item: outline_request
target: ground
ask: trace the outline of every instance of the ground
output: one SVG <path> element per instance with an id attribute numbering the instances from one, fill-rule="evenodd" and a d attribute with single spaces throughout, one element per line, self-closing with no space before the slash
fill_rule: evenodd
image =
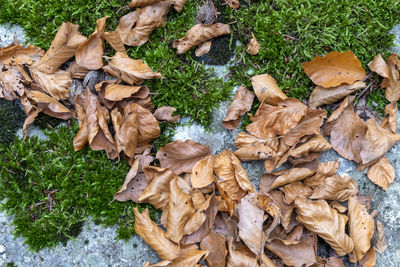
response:
<path id="1" fill-rule="evenodd" d="M 352 50 L 360 59 L 365 66 L 376 53 L 380 52 L 387 56 L 394 37 L 388 32 L 399 21 L 400 5 L 397 1 L 347 1 L 343 3 L 324 1 L 295 0 L 291 1 L 241 1 L 242 6 L 235 11 L 215 0 L 220 13 L 219 21 L 231 22 L 232 36 L 216 42 L 210 55 L 199 60 L 206 63 L 224 63 L 229 62 L 228 66 L 213 66 L 205 67 L 190 53 L 178 57 L 171 46 L 171 39 L 182 37 L 185 31 L 193 25 L 197 7 L 202 2 L 189 0 L 182 13 L 172 13 L 165 29 L 160 28 L 151 35 L 152 42 L 138 48 L 131 48 L 127 50 L 133 58 L 142 58 L 154 69 L 161 72 L 166 79 L 159 81 L 152 81 L 147 84 L 155 94 L 153 98 L 156 106 L 169 105 L 176 107 L 183 117 L 178 127 L 163 125 L 165 134 L 155 143 L 158 147 L 171 140 L 183 140 L 189 138 L 208 145 L 217 153 L 233 147 L 233 139 L 238 131 L 226 131 L 220 123 L 225 115 L 229 102 L 224 102 L 239 84 L 250 85 L 249 78 L 252 74 L 265 73 L 272 74 L 288 95 L 302 99 L 309 95 L 312 85 L 301 69 L 301 63 L 318 54 L 324 54 L 332 50 Z M 24 206 L 20 206 L 18 190 L 3 190 L 3 196 L 8 192 L 9 204 L 3 199 L 4 208 L 13 216 L 0 215 L 0 265 L 14 263 L 19 266 L 34 265 L 50 266 L 80 264 L 84 266 L 139 265 L 145 260 L 156 261 L 157 257 L 132 231 L 133 218 L 129 212 L 132 204 L 120 205 L 115 202 L 107 206 L 114 192 L 122 182 L 126 166 L 108 161 L 101 153 L 84 152 L 76 155 L 67 154 L 83 162 L 92 159 L 92 168 L 99 171 L 95 177 L 108 179 L 108 184 L 89 181 L 75 190 L 65 192 L 76 196 L 85 192 L 90 194 L 88 201 L 100 204 L 91 209 L 81 202 L 80 211 L 73 214 L 73 223 L 67 220 L 68 216 L 52 214 L 53 218 L 63 221 L 64 231 L 61 236 L 77 236 L 74 240 L 59 245 L 60 235 L 45 235 L 43 240 L 26 230 L 27 226 L 33 234 L 36 226 L 24 222 Z M 10 22 L 21 25 L 25 30 L 27 41 L 47 49 L 61 21 L 70 21 L 80 24 L 81 31 L 87 35 L 93 30 L 96 19 L 109 14 L 110 29 L 114 28 L 119 17 L 127 12 L 117 13 L 118 7 L 126 5 L 129 1 L 76 1 L 72 5 L 67 0 L 47 1 L 0 0 L 0 23 Z M 397 211 L 400 195 L 399 173 L 400 167 L 398 160 L 400 146 L 395 146 L 387 156 L 397 171 L 396 179 L 387 192 L 381 190 L 368 181 L 365 173 L 359 173 L 351 162 L 341 159 L 341 172 L 349 173 L 356 179 L 363 194 L 374 194 L 375 200 L 372 204 L 380 213 L 379 218 L 387 226 L 387 235 L 390 246 L 383 256 L 378 256 L 377 266 L 395 266 L 400 264 L 400 231 L 396 223 L 400 218 Z M 34 157 L 34 148 L 40 145 L 44 152 L 53 149 L 58 140 L 54 133 L 58 123 L 49 122 L 47 117 L 43 117 L 31 133 L 47 140 L 11 141 L 23 118 L 22 114 L 19 119 L 9 119 L 0 124 L 1 135 L 0 156 L 8 149 L 7 160 L 12 167 L 20 171 L 12 162 L 18 155 L 11 152 L 18 149 L 26 152 L 20 157 L 28 159 L 26 169 L 43 170 Z M 57 150 L 60 154 L 55 160 L 61 160 L 60 170 L 67 172 L 72 167 L 62 161 L 65 151 L 69 151 L 74 129 L 65 125 L 60 128 L 65 135 L 64 145 Z M 25 35 L 17 25 L 10 29 L 7 25 L 0 29 L 0 46 L 5 46 L 13 40 L 14 32 L 20 41 L 25 40 Z M 244 51 L 252 30 L 261 44 L 260 54 L 253 58 Z M 251 164 L 245 163 L 245 167 L 256 186 L 264 170 L 262 164 L 257 163 Z M 34 177 L 43 177 L 48 188 L 54 186 L 51 182 L 53 170 L 46 165 L 43 173 L 33 172 Z M 376 91 L 369 100 L 381 113 L 384 102 L 381 91 Z M 0 101 L 0 113 L 10 117 L 19 113 L 9 111 L 18 109 L 18 105 L 11 106 Z M 229 47 L 235 56 L 231 58 L 231 51 L 217 60 L 215 55 L 220 55 L 221 47 Z M 54 249 L 46 248 L 32 255 L 24 241 L 33 249 L 54 245 Z M 118 222 L 119 226 L 104 228 L 89 222 L 93 219 L 103 224 L 112 225 Z M 110 177 L 103 170 L 113 167 L 120 169 Z M 323 162 L 337 156 L 334 151 L 324 154 Z M 78 177 L 89 173 L 84 167 L 72 174 Z M 2 181 L 13 182 L 3 177 L 18 178 L 3 170 Z M 397 43 L 400 38 L 400 25 L 393 28 Z M 42 128 L 50 129 L 54 139 L 43 134 Z M 91 193 L 106 192 L 97 201 Z M 23 194 L 27 201 L 37 201 L 38 195 L 30 199 L 29 194 Z M 114 240 L 118 236 L 130 238 L 127 242 Z M 13 240 L 12 231 L 24 237 Z M 42 222 L 55 224 L 44 216 Z M 29 187 L 23 187 L 22 193 L 29 193 Z M 11 189 L 20 188 L 16 183 Z M 13 210 L 12 204 L 21 210 Z M 71 190 L 70 184 L 64 190 Z M 94 182 L 98 187 L 89 186 Z"/>

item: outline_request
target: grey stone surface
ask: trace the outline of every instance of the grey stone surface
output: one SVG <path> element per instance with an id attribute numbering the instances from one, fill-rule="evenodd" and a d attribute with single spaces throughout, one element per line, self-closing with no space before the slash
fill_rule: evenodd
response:
<path id="1" fill-rule="evenodd" d="M 20 43 L 24 43 L 25 39 L 25 34 L 23 30 L 20 26 L 16 25 L 4 24 L 6 25 L 0 25 L 0 47 L 2 47 L 7 46 L 13 42 L 14 42 L 14 36 Z"/>

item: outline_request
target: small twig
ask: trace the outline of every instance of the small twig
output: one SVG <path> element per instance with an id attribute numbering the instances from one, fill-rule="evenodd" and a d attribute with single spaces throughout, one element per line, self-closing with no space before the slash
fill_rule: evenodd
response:
<path id="1" fill-rule="evenodd" d="M 372 87 L 373 83 L 371 83 L 367 85 L 366 88 L 362 89 L 364 90 L 360 92 L 357 96 L 357 98 L 359 98 L 363 96 L 363 95 L 367 93 L 368 89 L 369 91 L 371 87 Z"/>
<path id="2" fill-rule="evenodd" d="M 284 37 L 291 40 L 298 41 L 299 41 L 299 39 L 289 35 L 285 34 L 283 34 Z"/>
<path id="3" fill-rule="evenodd" d="M 373 72 L 370 72 L 362 81 L 364 82 L 370 78 L 373 74 Z"/>
<path id="4" fill-rule="evenodd" d="M 130 9 L 129 8 L 128 4 L 127 6 L 123 6 L 119 8 L 116 12 L 118 14 L 123 11 L 126 10 Z"/>

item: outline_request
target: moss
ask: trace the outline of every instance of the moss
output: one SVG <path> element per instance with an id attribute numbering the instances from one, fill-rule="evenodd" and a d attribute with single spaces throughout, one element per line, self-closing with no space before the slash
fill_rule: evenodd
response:
<path id="1" fill-rule="evenodd" d="M 21 128 L 26 117 L 24 111 L 20 108 L 19 104 L 15 101 L 10 102 L 0 98 L 0 144 L 10 143 L 14 138 L 14 136 L 18 129 Z"/>

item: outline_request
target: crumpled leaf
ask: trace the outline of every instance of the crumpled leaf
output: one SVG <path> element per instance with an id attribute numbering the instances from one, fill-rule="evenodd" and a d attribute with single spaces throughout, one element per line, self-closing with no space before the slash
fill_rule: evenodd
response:
<path id="1" fill-rule="evenodd" d="M 307 186 L 300 182 L 293 182 L 291 183 L 286 185 L 279 189 L 284 193 L 284 199 L 287 204 L 291 204 L 297 198 L 302 196 L 303 197 L 309 197 L 312 193 L 312 192 L 311 188 Z"/>
<path id="2" fill-rule="evenodd" d="M 291 232 L 295 226 L 299 224 L 296 219 L 294 215 L 294 206 L 286 203 L 282 192 L 276 190 L 272 190 L 269 194 L 275 205 L 277 205 L 279 208 L 280 213 L 279 214 L 281 223 L 286 232 Z"/>
<path id="3" fill-rule="evenodd" d="M 386 250 L 388 246 L 387 241 L 385 235 L 383 222 L 382 224 L 378 219 L 376 222 L 376 238 L 374 248 L 376 251 L 377 252 L 382 255 L 385 250 Z"/>
<path id="4" fill-rule="evenodd" d="M 264 216 L 264 211 L 257 206 L 257 193 L 251 193 L 244 197 L 237 206 L 238 213 L 239 217 L 238 227 L 239 231 L 239 235 L 242 240 L 250 250 L 254 253 L 259 256 L 262 254 L 266 240 L 266 236 L 263 230 Z"/>
<path id="5" fill-rule="evenodd" d="M 43 56 L 44 52 L 41 48 L 33 45 L 28 45 L 25 49 L 24 45 L 11 43 L 8 47 L 0 47 L 0 63 L 6 65 L 24 65 L 22 64 L 31 65 L 38 60 Z"/>
<path id="6" fill-rule="evenodd" d="M 229 25 L 220 23 L 217 23 L 209 25 L 201 24 L 197 24 L 187 31 L 185 36 L 182 38 L 174 41 L 173 48 L 177 48 L 177 54 L 183 54 L 187 52 L 191 47 L 196 46 L 200 44 L 220 36 L 225 35 L 230 33 Z"/>
<path id="7" fill-rule="evenodd" d="M 282 172 L 278 172 L 277 175 L 279 175 L 273 182 L 270 188 L 270 190 L 294 182 L 303 180 L 308 177 L 309 177 L 315 173 L 315 171 L 311 169 L 305 168 L 292 168 L 286 170 Z"/>
<path id="8" fill-rule="evenodd" d="M 185 266 L 192 267 L 196 267 L 200 266 L 198 263 L 202 258 L 207 257 L 209 252 L 204 250 L 199 250 L 197 245 L 190 245 L 186 246 L 182 246 L 178 257 L 171 262 L 168 266 L 173 267 L 181 267 Z"/>
<path id="9" fill-rule="evenodd" d="M 148 185 L 148 181 L 143 173 L 139 173 L 139 160 L 136 160 L 132 165 L 127 175 L 126 174 L 125 180 L 121 188 L 118 192 L 114 194 L 114 199 L 123 202 L 129 200 L 135 202 L 139 202 L 139 196 Z"/>
<path id="10" fill-rule="evenodd" d="M 393 167 L 387 159 L 387 158 L 383 156 L 376 162 L 369 167 L 367 174 L 369 179 L 374 183 L 381 187 L 385 190 L 387 190 L 388 186 L 394 181 L 395 175 L 395 171 Z"/>
<path id="11" fill-rule="evenodd" d="M 195 51 L 195 55 L 198 57 L 202 56 L 208 53 L 209 53 L 210 50 L 212 45 L 212 40 L 210 40 L 203 43 L 199 44 Z"/>
<path id="12" fill-rule="evenodd" d="M 357 57 L 349 50 L 345 52 L 338 52 L 334 51 L 329 53 L 324 57 L 318 56 L 314 57 L 312 61 L 304 63 L 302 65 L 305 72 L 312 81 L 316 84 L 326 88 L 337 86 L 341 85 L 342 83 L 351 84 L 358 80 L 362 80 L 366 75 L 366 73 Z"/>
<path id="13" fill-rule="evenodd" d="M 254 55 L 258 54 L 259 50 L 260 50 L 260 46 L 256 38 L 253 33 L 254 32 L 251 32 L 252 38 L 249 43 L 247 49 L 248 53 L 252 55 Z M 235 1 L 233 0 L 225 0 L 228 1 Z M 237 1 L 239 0 L 235 0 Z"/>
<path id="14" fill-rule="evenodd" d="M 70 73 L 62 70 L 58 70 L 52 73 L 45 73 L 34 67 L 30 67 L 30 72 L 33 78 L 42 89 L 52 97 L 57 100 L 64 100 L 69 99 L 70 95 L 70 88 L 72 83 L 72 79 Z"/>
<path id="15" fill-rule="evenodd" d="M 364 256 L 359 262 L 360 266 L 361 267 L 373 267 L 375 266 L 376 256 L 376 252 L 372 247 Z"/>
<path id="16" fill-rule="evenodd" d="M 143 83 L 142 82 L 147 79 L 158 78 L 162 78 L 162 75 L 159 73 L 153 72 L 150 67 L 146 64 L 140 59 L 136 60 L 130 58 L 125 54 L 117 52 L 112 58 L 108 65 L 103 67 L 103 71 L 104 70 L 111 75 L 120 78 L 124 81 L 131 85 Z"/>
<path id="17" fill-rule="evenodd" d="M 240 159 L 244 161 L 251 160 L 264 160 L 275 156 L 275 151 L 273 147 L 272 147 L 275 143 L 275 141 L 255 137 L 255 136 L 243 132 L 238 134 L 234 142 L 235 146 L 239 149 L 233 153 Z"/>
<path id="18" fill-rule="evenodd" d="M 206 200 L 197 208 L 195 213 L 191 215 L 184 227 L 183 231 L 184 235 L 189 235 L 193 233 L 199 229 L 204 223 L 207 218 L 206 213 L 207 209 L 210 207 L 211 201 L 213 197 L 209 196 L 207 200 Z M 193 199 L 193 195 L 192 200 L 194 203 Z"/>
<path id="19" fill-rule="evenodd" d="M 184 173 L 191 173 L 193 167 L 199 160 L 203 159 L 209 155 L 210 151 L 208 147 L 199 143 L 189 140 L 184 141 L 179 140 L 172 142 L 159 149 L 155 157 L 160 161 L 161 167 L 169 168 L 178 175 Z"/>
<path id="20" fill-rule="evenodd" d="M 257 258 L 246 250 L 241 250 L 243 251 L 234 248 L 233 243 L 233 238 L 229 238 L 228 243 L 228 251 L 229 251 L 226 264 L 227 267 L 244 267 L 242 266 L 251 267 L 258 267 Z"/>
<path id="21" fill-rule="evenodd" d="M 127 54 L 124 44 L 123 44 L 121 36 L 119 32 L 117 31 L 114 31 L 110 32 L 103 32 L 101 36 L 101 37 L 105 39 L 116 52 L 120 52 L 126 54 Z"/>
<path id="22" fill-rule="evenodd" d="M 137 114 L 138 126 L 139 133 L 138 140 L 138 146 L 146 145 L 152 140 L 160 136 L 160 128 L 158 122 L 154 116 L 151 112 L 140 105 L 136 103 L 128 103 L 127 106 L 129 106 L 129 112 L 133 112 Z"/>
<path id="23" fill-rule="evenodd" d="M 210 267 L 224 267 L 225 265 L 225 260 L 227 253 L 225 237 L 223 235 L 215 233 L 213 230 L 201 241 L 200 246 L 202 250 L 210 251 L 206 259 L 207 262 Z"/>
<path id="24" fill-rule="evenodd" d="M 344 176 L 338 175 L 334 175 L 323 179 L 321 184 L 315 189 L 313 193 L 309 198 L 312 199 L 316 199 L 335 200 L 341 202 L 345 201 L 349 199 L 349 197 L 354 197 L 358 192 L 358 187 L 356 181 L 351 177 L 345 174 Z"/>
<path id="25" fill-rule="evenodd" d="M 254 94 L 248 90 L 245 86 L 240 86 L 236 93 L 234 98 L 232 102 L 222 123 L 225 128 L 230 129 L 235 129 L 238 125 L 240 121 L 240 117 L 250 110 L 254 99 Z"/>
<path id="26" fill-rule="evenodd" d="M 385 115 L 389 116 L 383 120 L 381 124 L 382 127 L 386 129 L 391 131 L 393 133 L 397 133 L 397 103 L 393 102 L 385 106 Z"/>
<path id="27" fill-rule="evenodd" d="M 271 105 L 276 105 L 281 101 L 286 99 L 287 97 L 279 87 L 275 79 L 271 76 L 267 74 L 260 74 L 262 75 L 257 75 L 252 77 L 251 79 L 253 88 L 256 95 L 260 102 L 261 103 L 263 103 Z"/>
<path id="28" fill-rule="evenodd" d="M 181 12 L 187 0 L 176 0 L 172 1 L 174 2 L 174 9 L 179 12 Z"/>
<path id="29" fill-rule="evenodd" d="M 179 243 L 183 236 L 183 231 L 186 223 L 189 218 L 195 213 L 192 201 L 190 195 L 186 194 L 177 186 L 177 180 L 182 178 L 176 178 L 171 180 L 169 185 L 169 189 L 168 216 L 167 230 L 165 234 L 168 238 L 176 243 Z"/>
<path id="30" fill-rule="evenodd" d="M 239 8 L 240 5 L 239 0 L 225 0 L 225 3 L 228 4 L 231 8 L 235 9 Z"/>
<path id="31" fill-rule="evenodd" d="M 400 96 L 400 74 L 399 70 L 400 66 L 400 62 L 398 58 L 397 54 L 393 54 L 388 58 L 387 63 L 388 69 L 389 71 L 387 80 L 388 82 L 388 86 L 386 87 L 385 94 L 386 99 L 390 102 L 396 102 L 399 100 Z"/>
<path id="32" fill-rule="evenodd" d="M 169 122 L 176 123 L 180 120 L 180 115 L 174 115 L 176 116 L 171 115 L 176 111 L 176 108 L 168 106 L 164 106 L 157 108 L 156 111 L 155 110 L 154 115 L 158 121 L 165 121 Z"/>
<path id="33" fill-rule="evenodd" d="M 22 73 L 15 67 L 11 66 L 5 66 L 0 63 L 0 98 L 4 98 L 9 101 L 12 101 L 16 99 L 20 96 L 24 95 L 26 89 L 25 80 Z M 30 112 L 26 112 L 27 114 Z"/>
<path id="34" fill-rule="evenodd" d="M 44 113 L 50 116 L 65 120 L 72 118 L 73 116 L 72 112 L 64 106 L 57 101 L 46 94 L 39 91 L 29 91 L 27 96 L 32 100 L 35 102 L 38 107 L 43 109 L 43 113 Z"/>
<path id="35" fill-rule="evenodd" d="M 213 182 L 214 180 L 213 169 L 214 171 L 214 162 L 215 158 L 214 155 L 210 155 L 205 158 L 199 161 L 194 165 L 190 179 L 193 188 L 202 188 L 207 186 Z"/>
<path id="36" fill-rule="evenodd" d="M 351 84 L 343 84 L 334 87 L 326 88 L 317 85 L 310 95 L 309 104 L 310 107 L 315 108 L 326 104 L 330 104 L 335 102 L 345 97 L 358 90 L 366 87 L 365 83 L 361 81 L 357 81 Z"/>
<path id="37" fill-rule="evenodd" d="M 369 68 L 373 71 L 377 73 L 381 76 L 387 78 L 389 77 L 389 71 L 388 66 L 381 56 L 381 54 L 377 54 L 372 61 L 368 63 Z"/>
<path id="38" fill-rule="evenodd" d="M 298 216 L 297 215 L 297 220 L 303 224 L 309 230 L 318 234 L 322 238 L 336 251 L 337 255 L 342 256 L 353 251 L 354 247 L 353 240 L 345 233 L 345 229 L 347 221 L 347 216 L 338 213 L 335 209 L 331 208 L 325 200 L 310 201 L 304 198 L 299 198 L 295 200 L 295 205 Z"/>
<path id="39" fill-rule="evenodd" d="M 85 97 L 83 94 L 78 94 L 80 95 L 75 96 L 74 100 L 76 113 L 77 113 L 77 117 L 79 126 L 79 130 L 75 137 L 74 138 L 73 142 L 74 150 L 77 151 L 81 150 L 88 142 L 88 132 L 86 116 L 84 107 Z"/>
<path id="40" fill-rule="evenodd" d="M 234 217 L 230 217 L 227 213 L 218 213 L 215 219 L 214 227 L 214 231 L 218 234 L 225 236 L 225 239 L 229 239 L 231 237 L 234 239 L 236 239 L 238 235 L 237 222 L 237 221 Z"/>
<path id="41" fill-rule="evenodd" d="M 165 260 L 172 260 L 178 257 L 180 250 L 179 246 L 175 244 L 171 241 L 166 238 L 164 233 L 150 218 L 148 209 L 145 209 L 141 214 L 136 206 L 134 207 L 135 219 L 135 225 L 134 223 L 135 232 L 144 239 L 145 242 L 154 250 L 155 250 L 160 257 Z"/>
<path id="42" fill-rule="evenodd" d="M 78 30 L 80 26 L 67 22 L 63 22 L 58 31 L 45 55 L 37 62 L 32 66 L 45 73 L 52 73 L 56 72 L 59 67 L 64 63 L 74 56 L 77 48 L 80 44 L 87 40 Z"/>
<path id="43" fill-rule="evenodd" d="M 374 232 L 374 220 L 372 216 L 368 212 L 365 206 L 358 202 L 356 198 L 350 197 L 348 201 L 348 210 L 349 226 L 349 230 L 350 236 L 354 242 L 354 249 L 355 261 L 360 261 L 370 248 L 370 242 Z"/>
<path id="44" fill-rule="evenodd" d="M 304 180 L 304 183 L 314 189 L 318 187 L 323 181 L 325 178 L 330 176 L 335 175 L 340 165 L 340 163 L 336 158 L 334 161 L 324 162 L 319 164 L 315 175 Z"/>

